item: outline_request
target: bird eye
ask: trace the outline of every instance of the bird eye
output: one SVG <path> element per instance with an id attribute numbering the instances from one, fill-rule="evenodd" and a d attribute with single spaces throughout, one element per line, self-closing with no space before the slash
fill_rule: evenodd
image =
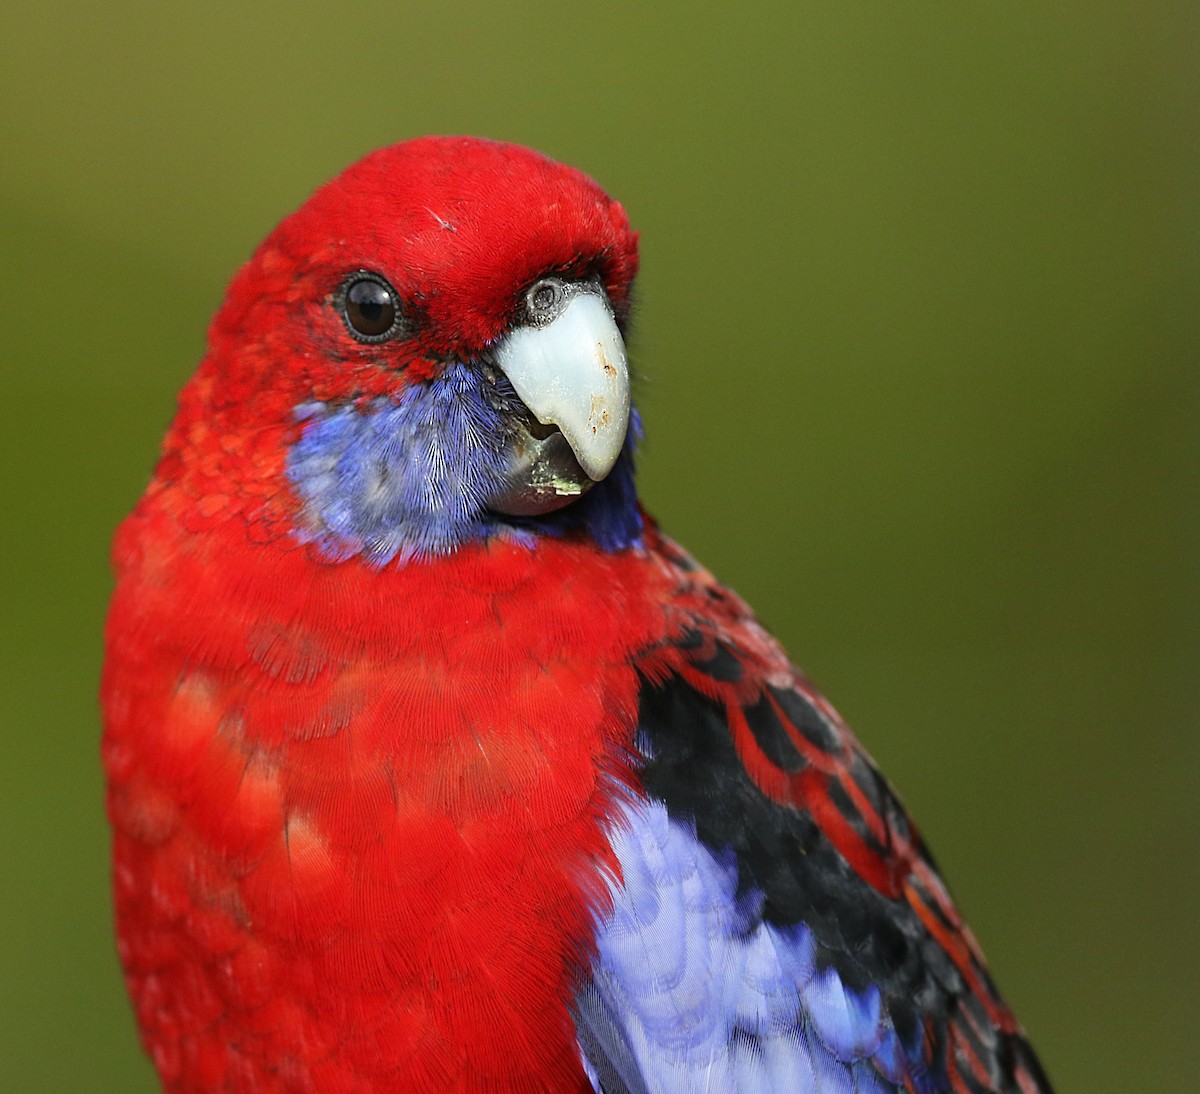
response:
<path id="1" fill-rule="evenodd" d="M 533 322 L 544 322 L 555 317 L 561 309 L 566 293 L 562 282 L 555 278 L 545 278 L 535 283 L 526 294 L 526 306 Z"/>
<path id="2" fill-rule="evenodd" d="M 340 309 L 350 332 L 357 340 L 368 343 L 377 343 L 387 340 L 396 334 L 400 326 L 400 311 L 396 292 L 388 282 L 377 274 L 357 273 L 348 280 L 341 294 Z"/>

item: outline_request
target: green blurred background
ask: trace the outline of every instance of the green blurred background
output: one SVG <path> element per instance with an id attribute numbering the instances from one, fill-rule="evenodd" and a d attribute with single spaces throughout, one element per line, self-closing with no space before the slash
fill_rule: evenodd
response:
<path id="1" fill-rule="evenodd" d="M 423 132 L 472 132 L 524 142 L 586 169 L 623 200 L 644 237 L 640 313 L 633 347 L 649 435 L 642 460 L 643 495 L 671 531 L 750 601 L 851 720 L 919 818 L 1010 999 L 1064 1093 L 1195 1090 L 1197 962 L 1198 458 L 1200 331 L 1200 7 L 1191 0 L 977 0 L 976 4 L 740 4 L 725 12 L 684 3 L 295 5 L 30 4 L 7 5 L 0 51 L 3 427 L 3 750 L 0 772 L 0 1088 L 6 1092 L 151 1091 L 111 947 L 95 702 L 110 532 L 143 487 L 177 390 L 201 354 L 204 328 L 228 277 L 275 221 L 330 175 L 372 147 Z"/>

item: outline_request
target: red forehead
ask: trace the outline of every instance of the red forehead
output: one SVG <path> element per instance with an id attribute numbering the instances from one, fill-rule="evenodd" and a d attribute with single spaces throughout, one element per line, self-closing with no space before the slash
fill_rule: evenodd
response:
<path id="1" fill-rule="evenodd" d="M 434 327 L 456 342 L 482 343 L 499 334 L 517 292 L 548 270 L 595 271 L 603 276 L 618 308 L 623 304 L 636 268 L 636 240 L 623 209 L 585 174 L 524 147 L 473 138 L 432 136 L 402 143 L 372 153 L 316 192 L 308 202 L 279 226 L 263 247 L 294 257 L 298 276 L 326 273 L 333 281 L 360 267 L 386 275 L 404 297 L 420 306 Z"/>

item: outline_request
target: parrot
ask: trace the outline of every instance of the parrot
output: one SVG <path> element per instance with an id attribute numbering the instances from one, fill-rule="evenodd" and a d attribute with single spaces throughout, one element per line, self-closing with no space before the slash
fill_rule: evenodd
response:
<path id="1" fill-rule="evenodd" d="M 323 186 L 270 233 L 233 279 L 211 324 L 202 361 L 182 391 L 148 488 L 115 533 L 101 700 L 117 949 L 143 1045 L 165 1091 L 306 1094 L 461 1091 L 668 1094 L 793 1091 L 808 1094 L 1047 1094 L 1051 1087 L 1024 1030 L 1004 1001 L 916 826 L 854 733 L 741 600 L 663 532 L 638 500 L 633 459 L 641 434 L 628 348 L 639 240 L 623 207 L 586 174 L 519 145 L 471 137 L 419 137 L 374 151 Z"/>

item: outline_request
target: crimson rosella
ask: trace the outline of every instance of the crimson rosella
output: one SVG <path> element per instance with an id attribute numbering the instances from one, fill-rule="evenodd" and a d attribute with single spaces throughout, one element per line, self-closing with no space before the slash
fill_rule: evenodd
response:
<path id="1" fill-rule="evenodd" d="M 636 500 L 633 455 L 639 432 L 624 344 L 638 247 L 624 210 L 583 174 L 521 147 L 468 138 L 422 138 L 375 152 L 325 186 L 271 234 L 235 278 L 211 328 L 205 358 L 182 394 L 150 487 L 118 533 L 102 695 L 119 951 L 145 1046 L 169 1092 L 601 1091 L 606 1092 L 1045 1092 L 1051 1089 L 904 808 L 854 736 L 741 602 L 660 531 Z"/>

